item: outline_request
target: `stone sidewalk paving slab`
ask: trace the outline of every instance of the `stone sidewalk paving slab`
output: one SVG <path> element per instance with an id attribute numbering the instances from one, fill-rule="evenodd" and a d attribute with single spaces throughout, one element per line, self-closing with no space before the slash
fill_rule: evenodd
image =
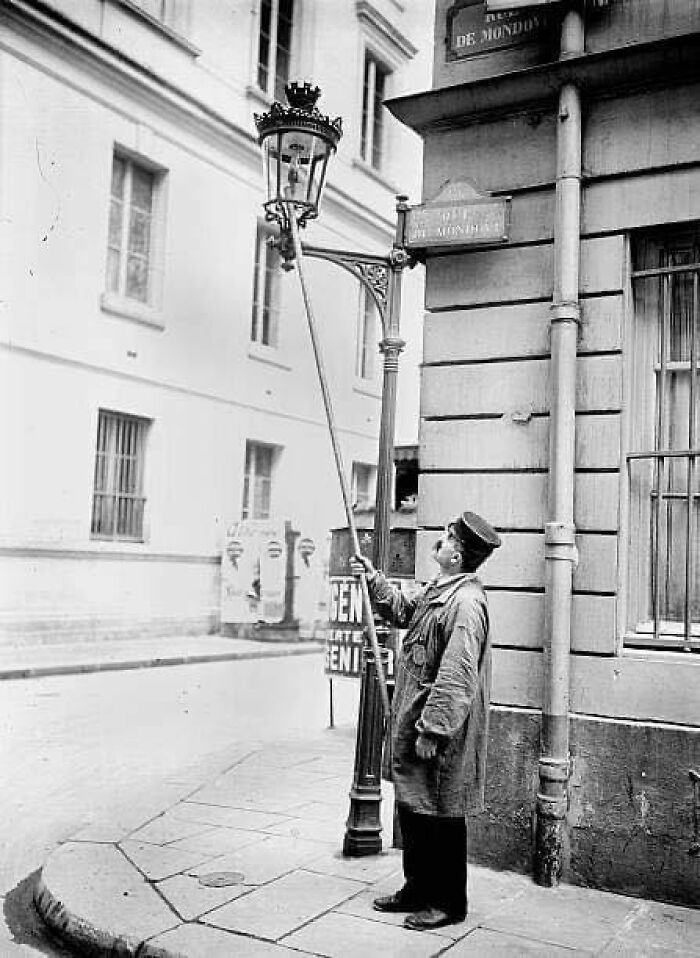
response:
<path id="1" fill-rule="evenodd" d="M 184 821 L 175 817 L 164 814 L 129 834 L 129 840 L 159 845 L 166 845 L 181 840 L 204 834 L 212 830 L 212 827 L 201 823 Z"/>
<path id="2" fill-rule="evenodd" d="M 394 913 L 378 912 L 374 910 L 372 905 L 374 898 L 394 890 L 401 885 L 401 881 L 394 880 L 391 884 L 391 888 L 378 885 L 364 891 L 338 906 L 335 912 L 383 925 L 402 927 L 405 917 L 404 913 Z M 430 934 L 444 939 L 441 947 L 446 948 L 450 942 L 462 937 L 478 923 L 469 916 L 464 922 L 441 927 Z"/>
<path id="3" fill-rule="evenodd" d="M 591 958 L 596 952 L 584 950 L 573 949 L 540 941 L 534 941 L 523 937 L 482 928 L 477 928 L 443 952 L 441 958 L 488 958 L 492 956 L 496 958 Z M 641 953 L 634 957 L 641 958 Z"/>
<path id="4" fill-rule="evenodd" d="M 188 851 L 203 852 L 213 857 L 219 857 L 225 854 L 230 854 L 242 848 L 255 844 L 264 840 L 266 836 L 258 832 L 235 829 L 213 827 L 203 834 L 171 843 L 168 847 Z"/>
<path id="5" fill-rule="evenodd" d="M 250 886 L 238 884 L 221 887 L 211 887 L 201 884 L 197 877 L 180 874 L 157 883 L 155 887 L 181 918 L 186 921 L 191 921 L 250 891 Z"/>
<path id="6" fill-rule="evenodd" d="M 589 889 L 563 885 L 557 888 L 545 888 L 530 884 L 514 899 L 503 903 L 483 919 L 483 926 L 492 930 L 514 934 L 555 945 L 598 952 L 611 940 L 633 911 L 635 900 Z"/>
<path id="7" fill-rule="evenodd" d="M 317 842 L 324 842 L 338 846 L 342 846 L 345 830 L 345 824 L 342 818 L 334 822 L 306 820 L 295 818 L 290 818 L 282 824 L 277 824 L 264 830 L 269 834 L 275 836 L 290 836 L 294 838 Z"/>
<path id="8" fill-rule="evenodd" d="M 249 809 L 211 805 L 191 801 L 185 801 L 178 804 L 171 812 L 172 817 L 188 821 L 232 828 L 253 830 L 262 829 L 282 822 L 286 816 Z"/>
<path id="9" fill-rule="evenodd" d="M 206 853 L 172 849 L 166 846 L 160 846 L 128 840 L 119 843 L 119 847 L 130 861 L 149 879 L 156 881 L 170 877 L 184 870 L 203 863 L 208 857 Z"/>
<path id="10" fill-rule="evenodd" d="M 206 915 L 204 921 L 209 924 L 232 931 L 245 933 L 257 937 L 275 941 L 332 908 L 362 888 L 360 884 L 351 880 L 319 875 L 299 870 L 283 877 L 271 884 L 262 887 Z"/>
<path id="11" fill-rule="evenodd" d="M 299 952 L 277 944 L 227 932 L 206 925 L 194 924 L 182 926 L 157 937 L 149 943 L 152 947 L 165 949 L 168 955 L 174 958 L 230 958 L 235 955 L 245 958 L 300 958 Z"/>
<path id="12" fill-rule="evenodd" d="M 610 941 L 600 953 L 603 958 L 631 958 L 638 955 L 663 956 L 680 954 L 692 958 L 700 958 L 700 910 L 696 910 L 657 902 L 643 901 L 635 901 L 631 915 L 626 924 L 623 932 Z M 698 893 L 700 902 L 700 888 Z"/>
<path id="13" fill-rule="evenodd" d="M 78 903 L 79 912 L 66 911 L 62 917 L 59 908 L 53 907 L 53 918 L 70 926 L 69 930 L 80 933 L 81 928 L 89 933 L 91 929 L 99 931 L 105 940 L 116 939 L 139 942 L 176 926 L 178 919 L 152 887 L 116 847 L 107 845 L 76 843 L 69 842 L 59 846 L 42 870 L 39 899 L 43 893 L 47 910 L 56 905 L 70 909 L 73 902 Z M 40 908 L 40 912 L 46 921 L 47 913 Z M 49 913 L 49 924 L 53 927 Z"/>
<path id="14" fill-rule="evenodd" d="M 325 852 L 317 858 L 310 859 L 304 868 L 309 871 L 346 878 L 371 884 L 394 875 L 394 880 L 397 886 L 402 883 L 401 854 L 398 850 L 389 850 L 380 854 L 353 858 L 343 856 L 338 844 L 333 850 Z"/>
<path id="15" fill-rule="evenodd" d="M 242 874 L 241 883 L 245 885 L 262 885 L 275 880 L 319 857 L 324 848 L 318 844 L 284 837 L 268 837 L 253 845 L 249 845 L 230 854 L 213 858 L 193 869 L 188 869 L 188 874 L 194 877 L 199 877 L 212 872 L 238 872 Z M 330 853 L 331 846 L 326 846 L 326 850 Z"/>
<path id="16" fill-rule="evenodd" d="M 400 927 L 380 924 L 352 916 L 331 912 L 282 939 L 281 943 L 300 950 L 329 958 L 363 958 L 380 955 L 384 958 L 429 958 L 444 949 L 446 942 L 438 936 L 428 933 L 415 933 Z"/>

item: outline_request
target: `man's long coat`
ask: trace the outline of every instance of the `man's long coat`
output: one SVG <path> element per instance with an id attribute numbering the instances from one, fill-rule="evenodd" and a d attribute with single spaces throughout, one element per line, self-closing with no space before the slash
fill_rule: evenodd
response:
<path id="1" fill-rule="evenodd" d="M 380 572 L 367 578 L 374 607 L 390 623 L 407 631 L 398 657 L 392 715 L 389 762 L 396 800 L 418 813 L 442 816 L 461 816 L 469 809 L 483 807 L 491 673 L 491 650 L 486 596 L 480 581 L 475 574 L 463 574 L 440 584 L 430 584 L 410 600 L 389 583 Z M 437 758 L 427 761 L 418 760 L 415 750 L 416 738 L 421 731 L 438 742 Z"/>

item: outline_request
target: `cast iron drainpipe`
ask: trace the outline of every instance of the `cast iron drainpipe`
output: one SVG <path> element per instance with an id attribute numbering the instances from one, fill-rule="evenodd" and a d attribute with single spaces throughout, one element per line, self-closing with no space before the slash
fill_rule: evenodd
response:
<path id="1" fill-rule="evenodd" d="M 576 351 L 580 316 L 579 279 L 581 180 L 581 98 L 579 89 L 572 83 L 564 83 L 558 96 L 556 211 L 554 234 L 554 285 L 551 320 L 551 366 L 549 503 L 549 520 L 545 527 L 545 617 L 544 686 L 536 820 L 534 875 L 538 885 L 557 886 L 562 873 L 569 772 L 569 687 L 573 567 L 577 559 L 574 518 L 575 419 Z M 583 17 L 578 6 L 564 13 L 561 38 L 561 58 L 584 52 Z"/>

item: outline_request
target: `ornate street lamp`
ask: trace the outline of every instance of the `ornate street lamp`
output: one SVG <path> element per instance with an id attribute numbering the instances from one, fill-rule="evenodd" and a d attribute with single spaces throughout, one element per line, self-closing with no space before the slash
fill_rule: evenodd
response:
<path id="1" fill-rule="evenodd" d="M 413 262 L 404 247 L 406 197 L 397 198 L 397 225 L 392 250 L 385 256 L 330 249 L 300 243 L 298 230 L 318 215 L 329 160 L 342 136 L 342 120 L 322 115 L 316 107 L 321 90 L 308 84 L 290 83 L 285 89 L 289 106 L 275 102 L 268 112 L 254 116 L 263 156 L 267 197 L 264 204 L 266 220 L 277 222 L 281 234 L 275 242 L 283 258 L 282 268 L 298 270 L 344 504 L 355 551 L 360 552 L 344 469 L 309 296 L 302 267 L 305 255 L 330 261 L 352 273 L 374 299 L 381 320 L 383 336 L 379 345 L 384 358 L 375 519 L 372 561 L 377 568 L 388 569 L 392 480 L 398 362 L 404 343 L 399 334 L 402 271 Z M 371 613 L 366 581 L 363 576 L 362 585 L 366 624 L 353 782 L 343 852 L 346 856 L 359 856 L 381 852 L 381 748 L 384 716 L 388 716 L 389 704 L 384 674 L 386 628 L 380 626 L 381 642 Z"/>
<path id="2" fill-rule="evenodd" d="M 277 222 L 282 232 L 290 234 L 292 226 L 291 216 L 295 216 L 298 227 L 304 227 L 309 220 L 317 217 L 325 181 L 328 162 L 342 135 L 342 121 L 340 117 L 333 119 L 322 115 L 316 107 L 321 90 L 306 83 L 301 86 L 294 81 L 285 88 L 289 106 L 274 101 L 269 112 L 254 116 L 263 152 L 263 167 L 267 198 L 264 204 L 266 220 Z"/>

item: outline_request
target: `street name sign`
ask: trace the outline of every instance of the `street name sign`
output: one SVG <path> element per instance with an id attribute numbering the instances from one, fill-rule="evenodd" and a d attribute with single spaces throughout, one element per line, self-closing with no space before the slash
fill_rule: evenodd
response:
<path id="1" fill-rule="evenodd" d="M 447 34 L 447 60 L 464 59 L 536 41 L 547 31 L 550 25 L 548 8 L 552 3 L 512 7 L 507 10 L 486 7 L 481 2 L 457 3 L 449 9 L 446 16 Z"/>
<path id="2" fill-rule="evenodd" d="M 457 181 L 445 183 L 433 201 L 410 208 L 407 214 L 404 244 L 409 249 L 425 249 L 449 247 L 491 245 L 506 242 L 509 235 L 510 209 L 511 197 L 493 197 L 478 193 L 468 181 Z"/>

